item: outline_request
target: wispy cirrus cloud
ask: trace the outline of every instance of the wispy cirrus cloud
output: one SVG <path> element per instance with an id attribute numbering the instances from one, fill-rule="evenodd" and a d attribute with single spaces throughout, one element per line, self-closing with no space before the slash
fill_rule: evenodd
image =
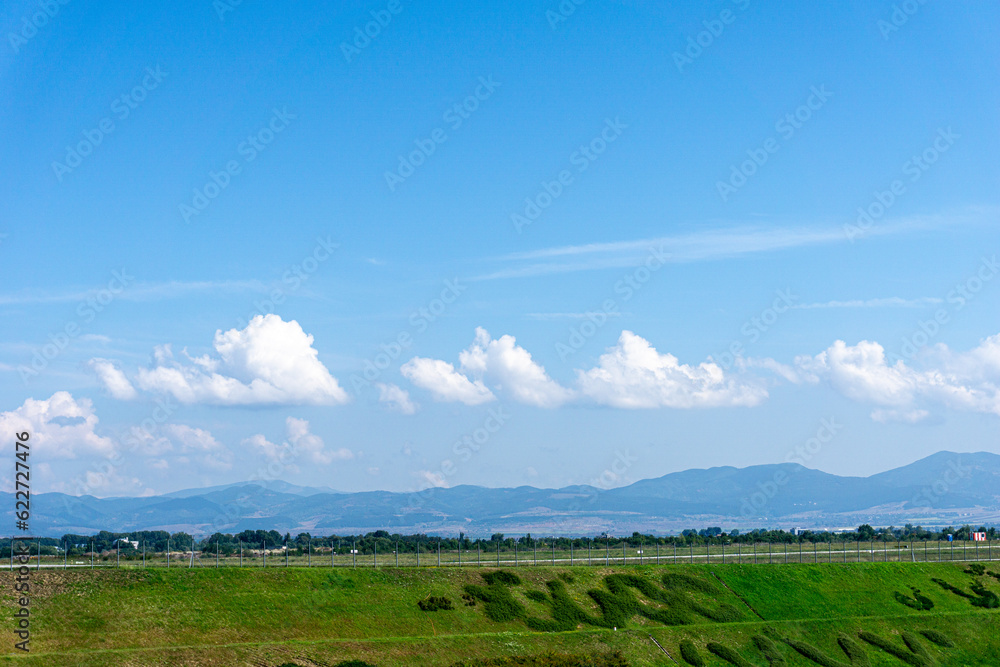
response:
<path id="1" fill-rule="evenodd" d="M 918 308 L 943 303 L 943 299 L 935 297 L 923 297 L 908 299 L 897 297 L 890 297 L 886 298 L 877 298 L 862 300 L 846 300 L 840 301 L 836 300 L 821 302 L 791 305 L 791 309 L 820 309 L 843 308 Z"/>
<path id="2" fill-rule="evenodd" d="M 173 299 L 200 293 L 209 294 L 223 294 L 245 292 L 266 292 L 269 286 L 260 280 L 223 280 L 221 281 L 172 281 L 152 283 L 134 283 L 117 295 L 116 299 L 126 301 L 152 301 Z M 59 290 L 26 290 L 18 293 L 0 294 L 0 305 L 36 305 L 79 302 L 94 296 L 98 289 L 70 288 Z"/>
<path id="3" fill-rule="evenodd" d="M 740 225 L 722 226 L 676 235 L 630 240 L 559 246 L 506 254 L 491 259 L 503 265 L 497 270 L 477 276 L 471 280 L 494 280 L 593 270 L 638 266 L 647 259 L 651 249 L 668 256 L 671 263 L 686 263 L 727 259 L 754 254 L 783 251 L 803 247 L 849 243 L 840 222 L 827 225 L 789 226 Z M 959 213 L 923 216 L 884 222 L 866 232 L 872 237 L 942 229 L 965 224 L 975 224 L 995 219 L 997 213 L 994 209 L 977 208 Z"/>

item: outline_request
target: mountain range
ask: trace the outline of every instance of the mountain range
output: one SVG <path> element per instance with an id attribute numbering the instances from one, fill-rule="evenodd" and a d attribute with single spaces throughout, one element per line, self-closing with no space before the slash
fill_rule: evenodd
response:
<path id="1" fill-rule="evenodd" d="M 665 533 L 716 525 L 726 529 L 777 528 L 843 529 L 866 523 L 878 526 L 910 523 L 928 526 L 996 523 L 1000 517 L 1000 456 L 990 453 L 956 453 L 943 451 L 902 467 L 867 477 L 837 476 L 792 463 L 686 470 L 608 490 L 586 485 L 547 490 L 532 487 L 492 488 L 465 485 L 407 493 L 384 491 L 346 493 L 323 487 L 304 487 L 282 482 L 248 482 L 175 492 L 159 496 L 103 498 L 46 493 L 32 496 L 32 533 L 56 537 L 66 533 L 147 530 L 185 531 L 197 535 L 261 528 L 318 535 L 362 533 L 382 529 L 391 532 L 488 536 L 494 532 L 568 535 L 625 534 L 633 531 Z M 7 495 L 6 507 L 14 508 L 13 494 Z M 15 519 L 10 509 L 9 526 Z"/>

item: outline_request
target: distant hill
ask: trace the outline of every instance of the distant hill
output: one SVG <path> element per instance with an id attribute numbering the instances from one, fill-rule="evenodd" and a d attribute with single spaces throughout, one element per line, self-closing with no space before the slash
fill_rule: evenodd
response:
<path id="1" fill-rule="evenodd" d="M 1000 456 L 984 452 L 968 454 L 940 452 L 909 465 L 867 477 L 841 477 L 789 463 L 738 468 L 726 467 L 687 470 L 609 490 L 582 485 L 558 489 L 477 487 L 466 485 L 405 494 L 385 491 L 339 493 L 330 489 L 298 486 L 281 482 L 236 484 L 180 491 L 160 496 L 133 498 L 74 497 L 59 493 L 40 494 L 32 498 L 32 531 L 45 535 L 155 529 L 182 530 L 199 535 L 262 528 L 295 533 L 344 534 L 383 529 L 393 532 L 463 533 L 488 536 L 491 532 L 554 534 L 665 532 L 716 525 L 726 528 L 778 527 L 843 528 L 867 522 L 874 525 L 991 523 L 1000 515 Z M 7 495 L 7 507 L 15 506 L 11 494 Z M 9 525 L 13 523 L 13 510 L 8 510 Z"/>

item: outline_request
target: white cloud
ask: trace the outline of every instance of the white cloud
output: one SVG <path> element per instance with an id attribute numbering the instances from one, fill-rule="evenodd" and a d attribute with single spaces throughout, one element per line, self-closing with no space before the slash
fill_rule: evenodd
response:
<path id="1" fill-rule="evenodd" d="M 376 386 L 379 391 L 379 401 L 385 404 L 391 409 L 407 415 L 415 414 L 418 406 L 411 400 L 407 391 L 394 384 L 377 383 Z"/>
<path id="2" fill-rule="evenodd" d="M 434 487 L 435 488 L 448 488 L 448 484 L 443 474 L 439 472 L 434 472 L 426 470 L 421 470 L 416 473 L 417 477 L 427 484 L 426 488 Z"/>
<path id="3" fill-rule="evenodd" d="M 111 360 L 95 358 L 89 361 L 88 365 L 97 375 L 99 380 L 113 397 L 120 400 L 131 400 L 137 396 L 137 392 L 125 375 Z"/>
<path id="4" fill-rule="evenodd" d="M 477 328 L 474 343 L 466 350 L 460 353 L 459 357 L 463 370 L 486 376 L 519 402 L 546 408 L 556 407 L 572 399 L 573 393 L 552 380 L 547 374 L 544 368 L 533 360 L 531 355 L 523 347 L 517 346 L 514 336 L 505 335 L 494 341 L 484 328 Z"/>
<path id="5" fill-rule="evenodd" d="M 312 347 L 313 337 L 305 333 L 296 321 L 285 322 L 278 315 L 255 316 L 244 330 L 216 331 L 213 345 L 218 356 L 191 357 L 184 351 L 191 364 L 175 361 L 170 344 L 156 347 L 154 351 L 155 365 L 148 369 L 139 369 L 134 383 L 144 391 L 170 394 L 183 403 L 199 403 L 223 405 L 300 404 L 337 405 L 349 401 L 347 394 L 318 358 L 318 352 Z"/>
<path id="6" fill-rule="evenodd" d="M 899 420 L 913 422 L 928 416 L 927 406 L 937 404 L 956 410 L 1000 414 L 1000 334 L 986 339 L 977 347 L 969 352 L 957 353 L 942 344 L 931 349 L 918 361 L 923 367 L 918 369 L 902 360 L 889 364 L 884 349 L 878 342 L 862 341 L 850 347 L 841 339 L 814 357 L 801 357 L 796 360 L 797 366 L 814 379 L 827 381 L 836 390 L 852 400 L 879 406 L 871 415 L 877 421 Z"/>
<path id="7" fill-rule="evenodd" d="M 571 399 L 574 393 L 550 379 L 543 367 L 533 360 L 529 352 L 516 344 L 514 336 L 505 335 L 494 341 L 485 329 L 477 327 L 474 341 L 471 346 L 459 354 L 460 372 L 451 364 L 444 361 L 416 357 L 402 366 L 401 373 L 417 385 L 432 392 L 437 400 L 462 402 L 470 406 L 495 400 L 496 396 L 486 385 L 486 381 L 519 402 L 540 407 L 556 407 Z"/>
<path id="8" fill-rule="evenodd" d="M 137 453 L 151 459 L 143 464 L 156 469 L 167 469 L 174 463 L 185 465 L 195 462 L 199 467 L 206 467 L 218 470 L 228 470 L 232 468 L 234 460 L 233 453 L 215 438 L 209 431 L 183 424 L 163 424 L 157 430 L 158 437 L 141 427 L 132 427 L 129 431 L 128 441 Z"/>
<path id="9" fill-rule="evenodd" d="M 280 463 L 291 472 L 298 472 L 297 462 L 301 461 L 312 464 L 328 465 L 338 460 L 349 460 L 355 458 L 355 454 L 347 448 L 332 450 L 326 448 L 322 439 L 310 431 L 308 420 L 287 417 L 286 422 L 286 440 L 279 445 L 268 441 L 265 436 L 258 434 L 244 440 L 242 444 L 246 448 L 255 450 L 266 458 Z"/>
<path id="10" fill-rule="evenodd" d="M 727 374 L 720 366 L 713 362 L 704 362 L 697 366 L 680 364 L 677 358 L 669 353 L 661 354 L 646 340 L 627 330 L 622 332 L 617 344 L 600 357 L 598 366 L 588 371 L 578 371 L 578 384 L 582 392 L 596 402 L 622 408 L 652 408 L 661 407 L 684 408 L 757 405 L 768 396 L 766 389 L 760 383 L 742 382 Z"/>
<path id="11" fill-rule="evenodd" d="M 94 412 L 92 402 L 87 398 L 75 399 L 69 392 L 59 391 L 46 400 L 27 399 L 22 406 L 13 411 L 0 413 L 0 432 L 10 435 L 26 431 L 30 434 L 30 443 L 33 453 L 42 455 L 47 460 L 59 458 L 76 458 L 81 455 L 110 456 L 115 450 L 115 444 L 111 439 L 97 434 L 95 430 L 99 420 Z"/>
<path id="12" fill-rule="evenodd" d="M 431 392 L 437 401 L 454 402 L 461 402 L 467 405 L 476 405 L 496 400 L 492 392 L 479 380 L 472 381 L 464 375 L 456 371 L 453 365 L 441 360 L 414 357 L 400 368 L 402 375 L 418 386 Z"/>

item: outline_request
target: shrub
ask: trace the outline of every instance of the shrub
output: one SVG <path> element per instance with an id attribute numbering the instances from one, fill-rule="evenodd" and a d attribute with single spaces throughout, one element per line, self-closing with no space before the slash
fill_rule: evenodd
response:
<path id="1" fill-rule="evenodd" d="M 966 570 L 964 571 L 966 574 L 970 574 L 974 576 L 982 576 L 985 572 L 985 566 L 981 564 L 977 563 L 973 563 L 968 565 Z"/>
<path id="2" fill-rule="evenodd" d="M 961 589 L 945 581 L 938 578 L 932 578 L 932 581 L 936 583 L 944 589 L 963 597 L 968 598 L 972 598 L 973 596 Z"/>
<path id="3" fill-rule="evenodd" d="M 492 585 L 497 584 L 502 585 L 513 586 L 521 584 L 521 580 L 518 575 L 511 572 L 500 570 L 499 570 L 483 574 L 484 579 L 488 585 Z"/>
<path id="4" fill-rule="evenodd" d="M 926 629 L 920 630 L 920 634 L 936 645 L 946 648 L 951 648 L 955 646 L 954 642 L 946 635 L 934 629 Z"/>
<path id="5" fill-rule="evenodd" d="M 970 599 L 971 603 L 975 606 L 991 609 L 1000 608 L 1000 598 L 994 593 L 985 588 L 982 583 L 978 581 L 971 585 L 971 590 L 978 596 Z"/>
<path id="6" fill-rule="evenodd" d="M 564 572 L 557 575 L 562 579 L 568 583 L 571 583 L 575 581 L 574 575 L 568 572 Z"/>
<path id="7" fill-rule="evenodd" d="M 892 655 L 900 660 L 916 667 L 926 667 L 931 664 L 930 660 L 903 648 L 871 632 L 863 631 L 860 634 L 861 639 L 870 644 Z"/>
<path id="8" fill-rule="evenodd" d="M 677 573 L 668 573 L 663 575 L 662 580 L 664 587 L 670 590 L 686 590 L 697 591 L 710 594 L 717 594 L 719 591 L 715 585 L 707 581 L 683 574 Z"/>
<path id="9" fill-rule="evenodd" d="M 375 667 L 375 666 L 360 660 L 350 660 L 348 661 L 344 661 L 336 664 L 334 667 Z"/>
<path id="10" fill-rule="evenodd" d="M 761 635 L 756 635 L 752 638 L 755 645 L 764 655 L 770 665 L 777 665 L 782 666 L 786 664 L 786 660 L 780 652 L 778 645 L 768 637 Z"/>
<path id="11" fill-rule="evenodd" d="M 897 601 L 913 609 L 928 611 L 934 607 L 933 601 L 921 594 L 919 590 L 913 588 L 913 597 L 902 594 L 898 592 L 894 592 L 894 596 Z"/>
<path id="12" fill-rule="evenodd" d="M 753 665 L 742 657 L 734 650 L 727 646 L 713 642 L 708 642 L 706 646 L 709 651 L 715 655 L 729 663 L 738 667 L 753 667 Z"/>
<path id="13" fill-rule="evenodd" d="M 851 667 L 831 657 L 818 648 L 808 643 L 790 639 L 783 639 L 787 644 L 804 657 L 824 667 Z"/>
<path id="14" fill-rule="evenodd" d="M 548 601 L 548 596 L 544 592 L 536 590 L 529 590 L 524 593 L 527 598 L 536 602 L 544 603 Z"/>
<path id="15" fill-rule="evenodd" d="M 581 624 L 601 625 L 600 621 L 592 618 L 572 600 L 561 580 L 553 580 L 546 583 L 550 590 L 551 596 L 538 592 L 542 597 L 542 601 L 549 605 L 551 611 L 552 619 L 529 618 L 526 623 L 531 629 L 550 632 L 574 630 Z"/>
<path id="16" fill-rule="evenodd" d="M 696 667 L 702 667 L 706 664 L 692 641 L 688 639 L 685 639 L 680 642 L 680 651 L 682 659 L 689 665 Z"/>
<path id="17" fill-rule="evenodd" d="M 452 610 L 454 607 L 452 602 L 449 598 L 441 596 L 430 596 L 427 598 L 419 601 L 418 604 L 421 610 L 425 611 Z"/>
<path id="18" fill-rule="evenodd" d="M 461 596 L 466 606 L 476 606 L 476 598 L 475 598 L 467 593 L 463 593 Z"/>
<path id="19" fill-rule="evenodd" d="M 463 590 L 471 598 L 483 601 L 485 605 L 484 612 L 487 617 L 495 622 L 507 622 L 523 618 L 526 614 L 524 607 L 512 595 L 508 586 L 520 583 L 520 579 L 514 574 L 502 571 L 484 573 L 483 577 L 490 586 L 466 585 Z"/>
<path id="20" fill-rule="evenodd" d="M 925 659 L 928 663 L 932 661 L 931 656 L 915 634 L 905 630 L 902 634 L 903 640 L 909 650 L 916 655 Z"/>
<path id="21" fill-rule="evenodd" d="M 837 637 L 838 644 L 850 660 L 852 667 L 870 667 L 870 660 L 863 646 L 853 639 L 842 633 Z"/>
<path id="22" fill-rule="evenodd" d="M 607 654 L 594 656 L 585 656 L 558 654 L 547 654 L 535 656 L 512 656 L 483 659 L 474 659 L 455 663 L 450 667 L 614 667 L 628 667 L 628 663 L 619 651 Z"/>

